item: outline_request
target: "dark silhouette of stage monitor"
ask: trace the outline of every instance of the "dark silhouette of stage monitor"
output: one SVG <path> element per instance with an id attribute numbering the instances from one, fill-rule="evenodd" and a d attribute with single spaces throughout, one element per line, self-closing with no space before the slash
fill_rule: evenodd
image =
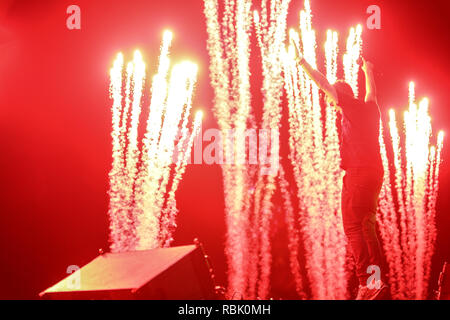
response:
<path id="1" fill-rule="evenodd" d="M 170 299 L 176 300 L 181 299 L 186 300 L 215 299 L 214 284 L 204 256 L 200 247 L 195 245 L 119 253 L 106 253 L 99 256 L 55 285 L 40 293 L 40 297 L 44 299 Z"/>

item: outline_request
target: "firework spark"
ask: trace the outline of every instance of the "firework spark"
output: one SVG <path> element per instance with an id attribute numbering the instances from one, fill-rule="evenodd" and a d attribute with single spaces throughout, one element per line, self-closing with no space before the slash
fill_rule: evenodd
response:
<path id="1" fill-rule="evenodd" d="M 390 277 L 392 296 L 397 299 L 423 299 L 427 297 L 428 282 L 430 271 L 431 258 L 434 250 L 434 244 L 436 237 L 435 214 L 435 208 L 437 197 L 440 160 L 443 142 L 443 133 L 439 132 L 436 143 L 437 147 L 430 146 L 432 130 L 431 119 L 428 113 L 429 103 L 428 99 L 424 98 L 416 105 L 414 83 L 411 82 L 409 88 L 409 108 L 404 114 L 404 123 L 405 131 L 404 148 L 402 149 L 394 110 L 389 111 L 390 120 L 389 124 L 393 150 L 395 174 L 395 185 L 397 204 L 393 199 L 389 174 L 385 176 L 384 191 L 381 196 L 381 202 L 388 204 L 380 206 L 378 219 L 381 226 L 381 231 L 387 259 L 390 269 Z M 385 155 L 384 167 L 387 172 L 390 164 Z M 394 208 L 398 206 L 398 214 Z M 398 224 L 397 216 L 401 217 Z"/>
<path id="2" fill-rule="evenodd" d="M 250 98 L 249 87 L 250 83 L 248 66 L 249 58 L 249 36 L 251 19 L 250 10 L 250 1 L 240 0 L 225 0 L 223 20 L 219 22 L 219 10 L 217 0 L 204 0 L 204 8 L 208 37 L 207 43 L 211 61 L 210 66 L 211 79 L 215 94 L 214 111 L 225 142 L 230 140 L 229 131 L 234 128 L 237 134 L 243 134 L 246 128 L 250 109 Z M 248 241 L 247 230 L 249 207 L 246 203 L 246 194 L 245 190 L 249 190 L 246 165 L 237 165 L 223 164 L 222 168 L 224 181 L 226 225 L 227 225 L 226 244 L 225 252 L 227 257 L 229 269 L 228 274 L 228 291 L 230 296 L 237 294 L 245 295 L 248 281 Z M 242 154 L 241 145 L 224 143 L 224 152 L 227 156 L 231 155 Z"/>
<path id="3" fill-rule="evenodd" d="M 358 74 L 359 68 L 358 61 L 361 55 L 362 47 L 362 26 L 357 24 L 356 28 L 351 28 L 349 35 L 347 39 L 347 43 L 346 52 L 343 57 L 344 74 L 344 78 L 347 83 L 352 87 L 355 97 L 358 97 Z"/>
<path id="4" fill-rule="evenodd" d="M 252 0 L 224 0 L 223 20 L 219 22 L 219 9 L 217 0 L 205 0 L 204 12 L 206 17 L 208 36 L 208 48 L 211 60 L 210 67 L 212 83 L 215 93 L 215 102 L 214 111 L 225 141 L 228 141 L 228 131 L 233 128 L 237 136 L 244 135 L 245 130 L 256 125 L 251 105 L 249 60 L 251 27 L 253 21 L 262 58 L 263 78 L 262 91 L 264 98 L 261 128 L 267 130 L 277 130 L 281 115 L 281 98 L 283 85 L 281 51 L 284 47 L 287 12 L 290 0 L 270 1 L 270 7 L 264 0 L 261 4 L 261 12 L 251 11 Z M 266 298 L 269 292 L 271 267 L 270 225 L 272 218 L 272 196 L 276 189 L 276 174 L 266 174 L 262 163 L 258 168 L 246 166 L 245 159 L 239 158 L 236 165 L 222 165 L 225 195 L 227 231 L 226 252 L 229 264 L 229 294 L 239 293 L 248 298 Z M 242 144 L 225 144 L 225 154 L 244 155 L 246 146 Z M 270 157 L 278 159 L 278 135 L 274 135 L 277 139 L 271 139 Z M 255 191 L 247 193 L 251 189 Z"/>
<path id="5" fill-rule="evenodd" d="M 164 35 L 158 72 L 152 79 L 152 93 L 149 116 L 147 120 L 147 127 L 140 150 L 138 132 L 145 77 L 145 64 L 139 51 L 135 51 L 133 61 L 128 64 L 126 69 L 125 88 L 122 88 L 124 56 L 119 53 L 110 72 L 111 84 L 110 92 L 113 100 L 112 113 L 113 163 L 110 175 L 110 203 L 109 210 L 111 237 L 111 251 L 118 252 L 168 246 L 172 240 L 172 234 L 175 226 L 176 208 L 175 193 L 186 167 L 194 139 L 199 130 L 201 122 L 201 113 L 196 114 L 192 132 L 189 136 L 188 125 L 194 87 L 196 82 L 197 66 L 189 62 L 183 62 L 174 66 L 168 81 L 170 62 L 168 55 L 172 34 L 167 31 Z M 177 152 L 175 169 L 171 167 L 175 151 Z M 124 100 L 122 91 L 126 95 Z"/>
<path id="6" fill-rule="evenodd" d="M 306 267 L 311 286 L 313 298 L 320 299 L 342 299 L 346 297 L 345 252 L 345 244 L 340 213 L 340 180 L 342 176 L 339 167 L 339 143 L 336 124 L 336 112 L 328 105 L 325 110 L 326 118 L 324 123 L 322 119 L 322 106 L 320 102 L 318 88 L 309 78 L 302 69 L 296 66 L 291 53 L 285 54 L 285 77 L 289 108 L 290 142 L 291 158 L 298 189 L 300 223 L 306 250 Z M 312 27 L 312 16 L 309 1 L 305 1 L 305 10 L 300 11 L 300 33 L 290 30 L 290 39 L 301 49 L 305 58 L 313 67 L 317 67 L 315 31 Z M 330 82 L 336 82 L 337 64 L 337 40 L 338 36 L 336 32 L 328 31 L 325 46 L 327 76 Z M 288 50 L 293 53 L 293 47 Z"/>

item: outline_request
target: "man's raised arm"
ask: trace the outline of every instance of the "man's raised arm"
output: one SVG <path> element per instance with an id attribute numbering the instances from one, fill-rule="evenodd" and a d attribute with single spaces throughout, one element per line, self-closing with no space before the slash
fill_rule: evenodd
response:
<path id="1" fill-rule="evenodd" d="M 335 104 L 338 104 L 338 98 L 336 90 L 329 82 L 325 76 L 320 72 L 312 67 L 303 57 L 294 41 L 292 41 L 295 48 L 296 54 L 296 60 L 308 75 L 316 84 L 319 88 L 325 92 L 325 94 L 335 102 Z"/>
<path id="2" fill-rule="evenodd" d="M 376 91 L 376 87 L 374 78 L 373 73 L 373 64 L 370 62 L 363 59 L 363 63 L 362 70 L 364 71 L 365 75 L 366 91 L 365 102 L 373 102 L 377 103 Z"/>

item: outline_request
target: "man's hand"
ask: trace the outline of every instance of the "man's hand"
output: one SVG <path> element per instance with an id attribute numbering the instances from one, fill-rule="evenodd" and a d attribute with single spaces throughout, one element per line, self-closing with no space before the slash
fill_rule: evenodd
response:
<path id="1" fill-rule="evenodd" d="M 362 69 L 366 74 L 369 71 L 373 71 L 374 65 L 370 62 L 368 61 L 363 58 L 362 59 L 363 62 Z"/>
<path id="2" fill-rule="evenodd" d="M 373 73 L 373 69 L 374 67 L 372 63 L 362 58 L 363 63 L 362 68 L 365 74 L 366 86 L 366 92 L 365 101 L 368 102 L 372 101 L 373 102 L 377 103 L 376 92 L 376 87 L 374 78 Z"/>
<path id="3" fill-rule="evenodd" d="M 291 38 L 290 41 L 291 45 L 294 47 L 295 51 L 295 58 L 301 65 L 304 59 L 302 54 L 295 41 Z"/>

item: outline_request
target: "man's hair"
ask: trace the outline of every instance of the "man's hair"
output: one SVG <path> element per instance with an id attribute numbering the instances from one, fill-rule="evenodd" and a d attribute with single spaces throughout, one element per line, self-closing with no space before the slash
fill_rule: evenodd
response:
<path id="1" fill-rule="evenodd" d="M 333 85 L 336 91 L 346 94 L 352 97 L 354 97 L 354 95 L 353 91 L 351 87 L 348 83 L 341 79 L 339 80 L 337 80 Z"/>

